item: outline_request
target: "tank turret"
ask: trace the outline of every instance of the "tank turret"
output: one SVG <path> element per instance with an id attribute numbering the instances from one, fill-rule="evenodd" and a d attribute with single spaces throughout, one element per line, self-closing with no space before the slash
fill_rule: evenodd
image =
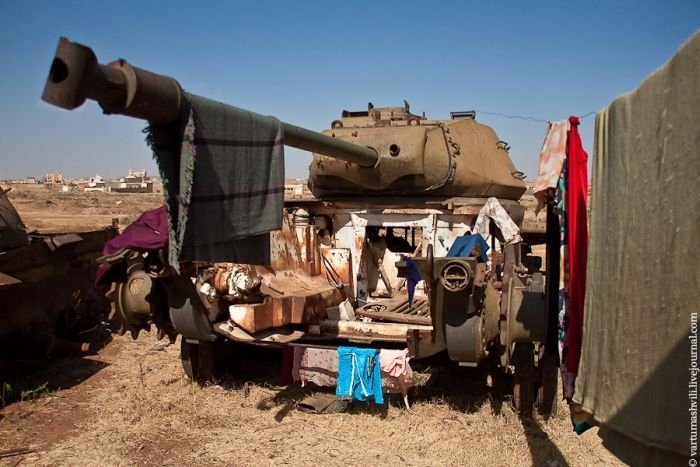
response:
<path id="1" fill-rule="evenodd" d="M 508 145 L 500 140 L 491 128 L 476 121 L 474 112 L 452 112 L 450 120 L 432 120 L 411 113 L 406 101 L 403 107 L 378 108 L 369 103 L 367 111 L 355 112 L 343 111 L 340 119 L 332 122 L 331 129 L 323 131 L 323 135 L 375 149 L 379 157 L 373 165 L 349 164 L 321 154 L 314 154 L 310 172 L 310 185 L 313 193 L 320 198 L 351 196 L 389 196 L 408 195 L 422 197 L 494 197 L 518 200 L 525 190 L 522 174 L 516 170 L 508 154 Z"/>

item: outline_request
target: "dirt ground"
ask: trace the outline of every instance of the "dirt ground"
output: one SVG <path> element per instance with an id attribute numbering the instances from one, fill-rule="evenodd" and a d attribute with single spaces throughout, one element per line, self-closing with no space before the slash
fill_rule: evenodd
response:
<path id="1" fill-rule="evenodd" d="M 327 415 L 306 414 L 295 407 L 310 389 L 281 385 L 281 353 L 277 350 L 246 347 L 235 349 L 222 380 L 202 387 L 185 378 L 179 359 L 179 342 L 171 346 L 143 332 L 138 340 L 116 336 L 98 355 L 47 362 L 13 362 L 20 374 L 13 390 L 25 394 L 0 410 L 0 465 L 248 465 L 271 464 L 310 465 L 525 465 L 550 466 L 581 465 L 620 465 L 619 461 L 603 448 L 595 428 L 579 436 L 574 433 L 565 409 L 553 419 L 522 419 L 513 412 L 510 397 L 500 377 L 489 378 L 487 369 L 467 369 L 436 360 L 428 363 L 421 369 L 432 376 L 426 385 L 410 393 L 413 413 L 407 412 L 396 399 L 381 408 L 356 402 L 346 413 Z M 11 196 L 29 228 L 58 231 L 109 225 L 113 216 L 126 220 L 135 218 L 139 211 L 160 205 L 160 195 L 65 194 L 37 191 L 38 195 L 16 190 Z"/>
<path id="2" fill-rule="evenodd" d="M 111 225 L 113 219 L 117 218 L 122 226 L 126 226 L 142 212 L 160 206 L 163 202 L 163 194 L 118 194 L 114 193 L 74 191 L 62 192 L 59 185 L 28 185 L 18 184 L 2 187 L 11 189 L 8 195 L 29 230 L 45 233 L 90 231 Z"/>
<path id="3" fill-rule="evenodd" d="M 595 428 L 578 437 L 573 431 L 565 414 L 549 419 L 520 419 L 512 410 L 509 397 L 497 388 L 487 388 L 485 371 L 435 366 L 428 384 L 411 395 L 413 414 L 408 413 L 396 399 L 381 408 L 359 403 L 343 414 L 315 415 L 296 411 L 296 404 L 306 393 L 299 387 L 279 385 L 280 351 L 242 348 L 223 381 L 202 387 L 188 381 L 180 368 L 179 346 L 156 341 L 153 332 L 134 341 L 126 336 L 115 338 L 98 356 L 57 361 L 38 373 L 49 378 L 49 392 L 39 399 L 14 403 L 0 411 L 0 452 L 24 448 L 33 452 L 0 459 L 6 465 L 257 465 L 262 464 L 323 465 L 532 465 L 553 466 L 576 465 L 614 465 L 620 463 L 602 447 Z M 32 384 L 41 385 L 41 375 Z"/>

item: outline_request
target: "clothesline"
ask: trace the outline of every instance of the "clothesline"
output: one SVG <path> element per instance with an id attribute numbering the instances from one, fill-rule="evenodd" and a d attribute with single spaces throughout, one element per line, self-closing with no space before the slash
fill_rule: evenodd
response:
<path id="1" fill-rule="evenodd" d="M 475 110 L 475 112 L 494 116 L 498 116 L 510 119 L 528 120 L 537 122 L 548 123 L 550 120 L 541 119 L 530 116 L 515 115 L 511 115 L 498 112 L 492 112 L 480 110 Z M 596 113 L 596 111 L 591 111 L 578 118 L 582 120 Z"/>

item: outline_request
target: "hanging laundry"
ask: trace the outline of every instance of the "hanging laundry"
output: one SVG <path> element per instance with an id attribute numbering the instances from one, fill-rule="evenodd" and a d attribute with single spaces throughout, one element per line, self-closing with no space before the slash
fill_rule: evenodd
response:
<path id="1" fill-rule="evenodd" d="M 488 261 L 488 257 L 486 253 L 490 248 L 488 244 L 480 234 L 475 234 L 473 235 L 468 233 L 455 239 L 455 241 L 450 248 L 446 256 L 449 257 L 466 257 L 477 256 L 482 263 Z M 478 254 L 474 255 L 473 250 L 478 247 Z"/>
<path id="2" fill-rule="evenodd" d="M 566 159 L 562 167 L 562 172 L 558 181 L 554 197 L 552 201 L 554 205 L 560 230 L 559 235 L 559 256 L 558 275 L 559 279 L 558 288 L 558 336 L 557 334 L 560 368 L 564 399 L 570 403 L 574 393 L 575 373 L 568 371 L 566 363 L 568 354 L 566 339 L 566 332 L 568 327 L 569 317 L 568 278 L 569 271 L 568 260 L 568 247 L 566 205 L 566 182 L 567 164 Z"/>
<path id="3" fill-rule="evenodd" d="M 573 396 L 580 351 L 583 319 L 583 291 L 585 287 L 587 244 L 586 216 L 587 176 L 587 156 L 582 147 L 578 130 L 579 118 L 571 116 L 568 120 L 550 123 L 547 132 L 540 156 L 539 174 L 534 190 L 538 203 L 538 210 L 548 202 L 554 206 L 552 213 L 558 217 L 560 254 L 559 253 L 558 318 L 558 333 L 557 337 L 564 399 L 571 405 Z"/>
<path id="4" fill-rule="evenodd" d="M 412 261 L 410 257 L 404 255 L 403 259 L 406 264 L 407 268 L 407 287 L 409 302 L 409 307 L 411 306 L 414 297 L 415 289 L 418 283 L 422 280 L 416 264 Z"/>
<path id="5" fill-rule="evenodd" d="M 167 247 L 168 243 L 168 221 L 166 207 L 162 206 L 142 213 L 135 221 L 130 224 L 118 235 L 105 244 L 102 251 L 102 256 L 107 256 L 115 254 L 124 249 L 131 249 L 139 251 L 156 250 Z M 109 284 L 110 280 L 108 272 L 111 268 L 110 264 L 106 263 L 100 265 L 96 272 L 95 285 L 102 285 Z"/>
<path id="6" fill-rule="evenodd" d="M 567 348 L 567 370 L 575 374 L 578 370 L 578 365 L 580 356 L 583 330 L 583 319 L 588 247 L 587 212 L 588 174 L 587 176 L 588 156 L 582 146 L 580 136 L 578 131 L 579 119 L 573 116 L 569 118 L 570 130 L 567 145 L 567 188 L 566 207 L 569 255 L 568 260 L 569 272 L 568 276 L 569 318 L 566 338 Z"/>
<path id="7" fill-rule="evenodd" d="M 546 203 L 547 198 L 552 198 L 560 176 L 566 155 L 566 145 L 570 125 L 568 119 L 556 122 L 549 122 L 547 131 L 540 154 L 538 176 L 533 191 L 535 196 L 538 201 L 537 214 Z"/>
<path id="8" fill-rule="evenodd" d="M 293 356 L 290 375 L 293 381 L 300 382 L 303 388 L 307 383 L 313 383 L 319 386 L 328 387 L 337 387 L 339 378 L 339 352 L 335 349 L 325 349 L 295 346 L 291 351 Z M 388 393 L 398 393 L 402 395 L 406 407 L 410 412 L 410 405 L 408 399 L 408 390 L 416 384 L 413 372 L 409 363 L 410 358 L 408 349 L 399 350 L 395 349 L 381 349 L 377 351 L 373 349 L 358 349 L 362 351 L 369 351 L 370 355 L 374 356 L 374 364 L 380 371 L 379 378 L 381 389 Z M 366 388 L 372 388 L 372 394 L 382 393 L 376 386 L 377 377 L 374 372 L 368 383 L 367 378 L 362 380 Z M 352 385 L 361 392 L 362 387 L 357 381 Z M 342 389 L 343 393 L 347 394 L 346 389 Z M 283 373 L 283 381 L 287 376 Z M 375 398 L 378 404 L 380 399 Z M 345 384 L 349 387 L 350 383 Z"/>
<path id="9" fill-rule="evenodd" d="M 408 348 L 402 350 L 392 349 L 380 349 L 379 354 L 382 378 L 382 387 L 388 392 L 401 392 L 407 410 L 411 411 L 408 399 L 408 389 L 414 385 L 413 372 L 409 363 L 410 358 Z"/>
<path id="10" fill-rule="evenodd" d="M 696 331 L 700 286 L 697 266 L 700 261 L 697 237 L 700 220 L 700 197 L 697 193 L 700 170 L 700 34 L 698 30 L 671 59 L 644 79 L 638 88 L 617 98 L 596 115 L 591 187 L 590 234 L 588 248 L 582 353 L 579 363 L 574 400 L 601 425 L 598 433 L 605 447 L 628 465 L 665 466 L 695 464 L 699 457 L 690 454 L 696 446 L 697 372 L 695 359 L 698 340 Z"/>
<path id="11" fill-rule="evenodd" d="M 366 401 L 372 398 L 376 404 L 383 404 L 381 371 L 379 355 L 376 349 L 339 346 L 337 350 L 339 371 L 336 392 L 337 396 Z"/>
<path id="12" fill-rule="evenodd" d="M 500 203 L 496 197 L 490 197 L 480 211 L 477 218 L 474 229 L 474 233 L 479 233 L 488 241 L 490 234 L 490 221 L 493 220 L 496 225 L 500 230 L 506 244 L 510 244 L 517 243 L 522 241 L 518 227 Z"/>
<path id="13" fill-rule="evenodd" d="M 337 385 L 338 369 L 338 357 L 336 349 L 332 349 L 305 347 L 294 347 L 294 357 L 292 369 L 293 380 L 301 382 L 302 387 L 310 382 L 320 386 L 333 387 Z"/>
<path id="14" fill-rule="evenodd" d="M 382 372 L 387 376 L 396 378 L 404 376 L 409 372 L 412 376 L 412 372 L 409 363 L 410 358 L 408 348 L 402 350 L 392 349 L 380 349 L 379 353 L 380 355 L 380 364 Z"/>
<path id="15" fill-rule="evenodd" d="M 169 215 L 169 263 L 177 269 L 180 261 L 190 260 L 269 264 L 269 232 L 281 228 L 282 219 L 284 170 L 283 136 L 282 127 L 277 119 L 260 115 L 190 94 L 185 93 L 185 103 L 181 121 L 168 125 L 149 125 L 147 139 L 153 151 L 164 183 Z"/>

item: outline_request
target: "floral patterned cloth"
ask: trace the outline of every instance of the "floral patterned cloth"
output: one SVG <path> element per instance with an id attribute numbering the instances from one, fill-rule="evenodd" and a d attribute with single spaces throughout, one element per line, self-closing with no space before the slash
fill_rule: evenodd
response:
<path id="1" fill-rule="evenodd" d="M 303 387 L 308 382 L 312 382 L 320 386 L 328 386 L 332 387 L 336 385 L 338 373 L 338 358 L 336 349 L 328 349 L 305 347 L 294 347 L 294 360 L 292 372 L 295 381 L 300 381 Z"/>
<path id="2" fill-rule="evenodd" d="M 544 206 L 548 197 L 552 197 L 561 175 L 564 162 L 566 158 L 566 152 L 567 136 L 570 129 L 570 124 L 568 119 L 561 121 L 548 123 L 548 128 L 539 157 L 539 168 L 537 180 L 533 192 L 538 202 L 537 213 Z"/>

